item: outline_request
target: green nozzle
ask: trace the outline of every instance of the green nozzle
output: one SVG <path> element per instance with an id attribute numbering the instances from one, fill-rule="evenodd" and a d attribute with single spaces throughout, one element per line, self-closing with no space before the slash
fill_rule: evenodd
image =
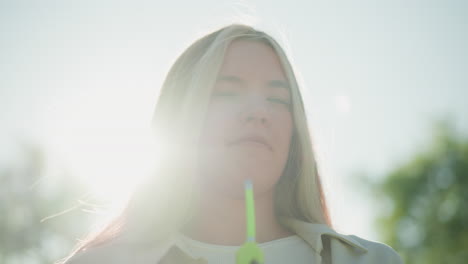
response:
<path id="1" fill-rule="evenodd" d="M 245 195 L 246 209 L 247 231 L 247 241 L 250 242 L 255 242 L 256 229 L 255 224 L 255 213 L 254 202 L 253 189 L 252 184 L 250 180 L 246 180 L 245 183 Z"/>
<path id="2" fill-rule="evenodd" d="M 247 241 L 241 246 L 237 252 L 236 259 L 236 264 L 264 264 L 264 256 L 262 250 L 258 246 L 255 241 L 256 230 L 255 223 L 255 218 L 254 199 L 252 182 L 249 180 L 245 180 L 245 193 L 246 209 L 247 231 Z"/>

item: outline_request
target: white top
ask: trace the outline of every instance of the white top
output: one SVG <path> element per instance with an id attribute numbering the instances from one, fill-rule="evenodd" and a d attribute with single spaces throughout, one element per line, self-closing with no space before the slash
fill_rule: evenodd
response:
<path id="1" fill-rule="evenodd" d="M 315 253 L 309 244 L 297 235 L 291 236 L 259 244 L 258 245 L 263 251 L 265 259 L 265 263 L 272 264 L 282 264 L 286 263 L 305 264 L 314 264 Z M 237 246 L 229 246 L 212 244 L 206 243 L 192 239 L 180 233 L 178 233 L 175 237 L 177 245 L 187 254 L 194 258 L 203 258 L 207 260 L 209 264 L 235 264 L 237 250 L 241 247 Z"/>

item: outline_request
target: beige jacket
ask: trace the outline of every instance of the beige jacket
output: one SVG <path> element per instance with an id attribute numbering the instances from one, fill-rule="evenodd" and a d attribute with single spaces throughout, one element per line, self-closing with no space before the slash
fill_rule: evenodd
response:
<path id="1" fill-rule="evenodd" d="M 305 222 L 290 218 L 285 218 L 283 222 L 307 242 L 316 253 L 313 264 L 325 263 L 342 264 L 340 263 L 353 264 L 368 264 L 372 263 L 387 264 L 394 264 L 403 263 L 399 255 L 390 247 L 384 244 L 363 239 L 353 235 L 342 235 L 325 225 Z M 117 240 L 101 246 L 79 253 L 67 262 L 67 264 L 104 263 L 121 264 L 206 264 L 206 261 L 202 259 L 193 259 L 186 254 L 176 245 L 174 240 L 167 241 L 165 244 L 157 247 L 133 247 Z"/>

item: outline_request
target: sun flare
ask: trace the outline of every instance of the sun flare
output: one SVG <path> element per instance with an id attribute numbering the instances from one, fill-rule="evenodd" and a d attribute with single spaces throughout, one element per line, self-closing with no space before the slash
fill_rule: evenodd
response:
<path id="1" fill-rule="evenodd" d="M 62 149 L 62 154 L 65 159 L 66 165 L 77 178 L 85 185 L 87 190 L 94 200 L 106 205 L 107 210 L 114 211 L 118 210 L 123 206 L 130 196 L 135 187 L 145 178 L 154 176 L 157 164 L 156 160 L 156 143 L 150 132 L 142 129 L 138 130 L 131 130 L 109 133 L 103 132 L 97 134 L 94 130 L 92 134 L 83 133 L 75 134 L 70 138 L 64 139 L 68 147 Z"/>

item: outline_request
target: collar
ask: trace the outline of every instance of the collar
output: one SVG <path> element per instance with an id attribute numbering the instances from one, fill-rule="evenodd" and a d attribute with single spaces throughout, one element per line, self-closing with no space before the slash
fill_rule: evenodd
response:
<path id="1" fill-rule="evenodd" d="M 359 253 L 365 253 L 369 250 L 354 238 L 352 236 L 340 234 L 325 224 L 321 224 L 306 222 L 297 219 L 286 217 L 281 217 L 281 222 L 292 230 L 299 236 L 303 239 L 310 244 L 310 245 L 319 255 L 323 248 L 322 240 L 322 236 L 326 236 L 337 239 L 347 245 L 351 247 Z"/>
<path id="2" fill-rule="evenodd" d="M 358 254 L 362 254 L 368 252 L 368 249 L 352 236 L 340 234 L 328 226 L 324 224 L 311 223 L 288 217 L 280 217 L 280 221 L 308 243 L 318 256 L 317 263 L 321 263 L 321 251 L 323 250 L 322 237 L 326 236 L 334 240 L 331 240 L 332 244 L 338 240 L 342 245 L 350 248 Z M 145 261 L 159 259 L 161 264 L 175 263 L 206 264 L 205 259 L 194 259 L 181 249 L 179 247 L 173 237 L 162 246 L 161 244 L 157 249 L 150 250 L 144 254 L 138 254 L 139 257 L 145 259 Z"/>

